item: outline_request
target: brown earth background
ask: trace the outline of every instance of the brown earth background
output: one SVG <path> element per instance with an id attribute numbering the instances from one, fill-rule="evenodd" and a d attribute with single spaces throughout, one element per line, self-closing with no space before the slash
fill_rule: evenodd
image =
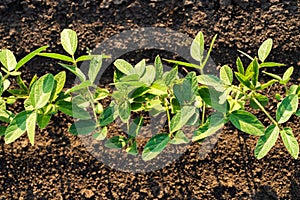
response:
<path id="1" fill-rule="evenodd" d="M 229 125 L 224 128 L 216 145 L 205 159 L 199 159 L 197 152 L 200 145 L 195 143 L 177 160 L 162 169 L 152 172 L 135 174 L 117 171 L 97 161 L 84 147 L 79 138 L 67 133 L 67 127 L 73 121 L 62 114 L 57 114 L 45 130 L 36 132 L 36 144 L 33 148 L 28 142 L 27 136 L 10 145 L 5 145 L 4 140 L 0 138 L 0 199 L 199 199 L 300 199 L 300 161 L 290 158 L 280 139 L 265 159 L 259 160 L 254 159 L 253 152 L 257 138 L 241 133 Z M 203 31 L 207 39 L 212 39 L 213 35 L 218 34 L 212 57 L 217 66 L 228 64 L 235 69 L 235 59 L 239 55 L 236 49 L 240 49 L 254 56 L 261 42 L 268 38 L 273 38 L 274 48 L 269 60 L 284 63 L 295 68 L 292 83 L 299 84 L 300 66 L 300 0 L 211 0 L 187 0 L 183 1 L 167 0 L 118 0 L 90 1 L 86 0 L 73 2 L 68 0 L 55 1 L 45 0 L 1 0 L 0 5 L 0 48 L 7 48 L 13 51 L 18 59 L 42 45 L 50 45 L 49 50 L 55 52 L 63 52 L 59 42 L 59 34 L 65 28 L 71 28 L 78 33 L 79 41 L 78 55 L 83 54 L 88 46 L 91 50 L 100 42 L 123 31 L 141 27 L 166 27 L 194 38 L 198 31 Z M 27 81 L 35 74 L 56 73 L 61 70 L 55 61 L 43 58 L 36 58 L 22 70 Z M 300 140 L 299 118 L 294 117 L 288 124 L 293 127 L 295 136 Z M 275 85 L 268 95 L 273 95 L 282 88 Z M 274 112 L 276 106 L 272 100 L 267 110 Z M 154 58 L 154 54 L 148 51 L 142 57 Z M 271 72 L 275 71 L 281 75 L 284 69 L 267 69 Z M 74 76 L 68 73 L 69 85 L 74 81 Z M 263 114 L 258 112 L 261 121 L 268 123 Z M 21 108 L 16 104 L 14 108 L 16 111 Z"/>

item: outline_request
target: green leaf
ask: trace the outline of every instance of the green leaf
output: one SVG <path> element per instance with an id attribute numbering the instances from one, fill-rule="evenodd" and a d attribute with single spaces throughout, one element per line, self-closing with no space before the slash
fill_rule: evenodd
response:
<path id="1" fill-rule="evenodd" d="M 139 81 L 140 78 L 138 74 L 129 74 L 131 75 L 126 75 L 119 79 L 119 82 L 130 82 Z"/>
<path id="2" fill-rule="evenodd" d="M 138 63 L 135 65 L 134 70 L 134 74 L 137 74 L 139 78 L 143 76 L 145 72 L 146 67 L 146 63 L 144 58 L 143 60 L 142 60 Z"/>
<path id="3" fill-rule="evenodd" d="M 28 88 L 25 84 L 20 75 L 18 76 L 17 77 L 17 82 L 19 86 L 24 92 L 28 93 L 29 92 Z"/>
<path id="4" fill-rule="evenodd" d="M 30 80 L 29 89 L 31 89 L 33 85 L 36 81 L 38 78 L 36 74 L 35 74 L 31 81 Z"/>
<path id="5" fill-rule="evenodd" d="M 155 60 L 154 64 L 156 73 L 155 73 L 156 75 L 155 80 L 161 80 L 163 76 L 163 65 L 161 59 L 159 55 L 157 55 L 155 59 Z"/>
<path id="6" fill-rule="evenodd" d="M 103 55 L 85 55 L 81 56 L 76 59 L 76 62 L 80 62 L 84 61 L 91 60 L 95 57 L 101 56 L 102 58 L 103 59 L 110 58 L 110 56 L 102 54 Z"/>
<path id="7" fill-rule="evenodd" d="M 37 115 L 37 111 L 36 113 L 35 111 L 28 115 L 28 116 L 26 120 L 26 128 L 29 140 L 32 146 L 34 146 L 34 140 L 36 127 Z"/>
<path id="8" fill-rule="evenodd" d="M 78 40 L 77 41 L 77 36 L 76 32 L 70 29 L 64 29 L 61 33 L 61 43 L 65 51 L 71 55 L 74 56 L 75 52 L 76 52 Z"/>
<path id="9" fill-rule="evenodd" d="M 72 98 L 72 102 L 75 106 L 76 105 L 81 108 L 88 108 L 86 107 L 90 106 L 91 102 L 90 103 L 88 97 L 84 97 L 84 96 L 80 94 L 75 96 Z"/>
<path id="10" fill-rule="evenodd" d="M 261 85 L 256 88 L 259 90 L 263 90 L 269 87 L 275 83 L 279 81 L 277 80 L 273 80 L 275 79 L 268 81 L 268 82 Z"/>
<path id="11" fill-rule="evenodd" d="M 8 79 L 5 79 L 3 82 L 3 91 L 5 91 L 10 87 L 11 83 Z"/>
<path id="12" fill-rule="evenodd" d="M 186 136 L 182 130 L 178 130 L 180 131 L 177 131 L 174 137 L 170 142 L 172 144 L 178 145 L 179 144 L 185 144 L 189 142 L 189 140 Z"/>
<path id="13" fill-rule="evenodd" d="M 225 87 L 221 80 L 217 77 L 213 75 L 203 75 L 205 74 L 197 76 L 197 81 L 201 84 L 213 87 L 216 90 L 220 92 L 223 92 L 225 89 Z"/>
<path id="14" fill-rule="evenodd" d="M 270 73 L 263 71 L 263 73 L 267 75 L 280 81 L 282 81 L 282 78 L 279 76 L 275 74 Z"/>
<path id="15" fill-rule="evenodd" d="M 252 114 L 246 111 L 240 110 L 235 110 L 237 111 L 233 111 L 228 117 L 232 124 L 238 129 L 246 133 L 257 136 L 261 136 L 264 135 L 265 129 L 263 124 Z"/>
<path id="16" fill-rule="evenodd" d="M 258 141 L 255 149 L 254 154 L 257 159 L 260 159 L 267 155 L 267 154 L 275 144 L 278 138 L 279 134 L 279 130 L 278 126 L 274 125 L 270 125 L 266 130 L 264 135 L 260 137 Z"/>
<path id="17" fill-rule="evenodd" d="M 62 71 L 60 72 L 54 76 L 54 82 L 55 82 L 53 91 L 52 92 L 50 99 L 51 101 L 55 101 L 57 98 L 59 93 L 62 91 L 66 81 L 66 72 L 64 71 Z"/>
<path id="18" fill-rule="evenodd" d="M 147 66 L 146 67 L 145 72 L 143 76 L 140 78 L 140 82 L 142 82 L 148 85 L 149 87 L 152 84 L 155 79 L 155 72 L 156 70 L 154 66 L 150 65 L 149 65 Z"/>
<path id="19" fill-rule="evenodd" d="M 264 95 L 257 93 L 254 96 L 254 97 L 257 101 L 258 100 L 260 104 L 264 107 L 268 105 L 269 101 L 268 97 Z M 250 107 L 254 109 L 260 109 L 260 108 L 251 97 L 250 102 Z"/>
<path id="20" fill-rule="evenodd" d="M 13 71 L 9 73 L 11 77 L 12 76 L 17 76 L 21 75 L 21 72 Z"/>
<path id="21" fill-rule="evenodd" d="M 209 116 L 205 123 L 199 127 L 199 129 L 194 132 L 194 135 L 192 141 L 198 141 L 208 137 L 212 135 L 221 129 L 227 121 L 225 120 L 224 115 L 224 114 L 217 112 L 218 113 L 213 113 L 213 114 Z"/>
<path id="22" fill-rule="evenodd" d="M 74 122 L 69 129 L 69 132 L 74 135 L 86 135 L 94 131 L 96 127 L 96 125 L 95 121 L 91 120 L 80 120 L 75 122 Z"/>
<path id="23" fill-rule="evenodd" d="M 25 96 L 27 93 L 24 91 L 20 89 L 11 89 L 6 91 L 10 92 L 9 93 L 15 96 L 19 96 L 17 97 L 21 96 Z"/>
<path id="24" fill-rule="evenodd" d="M 151 160 L 152 159 L 158 155 L 158 154 L 162 152 L 167 145 L 169 143 L 170 139 L 169 135 L 162 133 L 161 133 L 152 137 L 146 144 L 142 153 L 142 159 L 145 161 Z"/>
<path id="25" fill-rule="evenodd" d="M 189 120 L 186 125 L 191 126 L 199 126 L 200 123 L 199 112 L 197 109 L 196 112 L 194 114 Z"/>
<path id="26" fill-rule="evenodd" d="M 12 112 L 5 109 L 0 109 L 0 121 L 7 122 L 5 123 L 10 123 L 12 120 L 14 116 L 14 114 Z"/>
<path id="27" fill-rule="evenodd" d="M 133 145 L 130 145 L 127 149 L 126 147 L 126 152 L 127 152 L 132 155 L 134 155 L 134 156 L 138 154 L 137 143 L 135 140 L 132 144 Z"/>
<path id="28" fill-rule="evenodd" d="M 8 127 L 4 126 L 0 126 L 0 137 L 4 136 L 5 134 L 6 128 Z"/>
<path id="29" fill-rule="evenodd" d="M 139 134 L 140 130 L 143 125 L 143 117 L 139 117 L 135 119 L 134 119 L 129 126 L 128 135 L 134 137 L 135 137 Z"/>
<path id="30" fill-rule="evenodd" d="M 98 120 L 100 125 L 101 126 L 105 126 L 113 122 L 116 118 L 118 113 L 117 114 L 117 110 L 115 110 L 115 107 L 112 103 L 110 106 L 105 109 L 104 110 L 100 115 Z"/>
<path id="31" fill-rule="evenodd" d="M 99 88 L 100 87 L 96 88 L 96 90 L 94 94 L 94 100 L 99 101 L 97 100 L 101 100 L 109 96 L 110 93 L 109 92 L 107 89 Z"/>
<path id="32" fill-rule="evenodd" d="M 108 139 L 105 143 L 105 147 L 110 148 L 116 149 L 120 149 L 126 146 L 126 145 L 128 141 L 126 140 L 128 139 L 123 136 L 115 136 L 113 137 Z"/>
<path id="33" fill-rule="evenodd" d="M 239 56 L 236 61 L 237 68 L 239 73 L 243 75 L 245 74 L 245 72 L 243 64 Z"/>
<path id="34" fill-rule="evenodd" d="M 153 94 L 159 96 L 168 94 L 168 87 L 166 86 L 164 81 L 162 80 L 158 80 L 154 82 L 151 86 L 149 91 L 148 92 L 148 93 Z"/>
<path id="35" fill-rule="evenodd" d="M 231 85 L 233 81 L 233 74 L 232 69 L 227 65 L 223 65 L 225 66 L 221 67 L 220 72 L 220 79 L 227 85 Z"/>
<path id="36" fill-rule="evenodd" d="M 290 128 L 284 128 L 284 129 L 280 131 L 280 134 L 284 144 L 288 151 L 292 156 L 293 158 L 297 159 L 299 154 L 299 145 L 297 140 L 293 134 L 293 130 Z"/>
<path id="37" fill-rule="evenodd" d="M 128 97 L 132 98 L 136 98 L 141 96 L 147 93 L 150 89 L 151 88 L 143 86 L 141 87 L 140 87 L 132 91 L 128 96 Z"/>
<path id="38" fill-rule="evenodd" d="M 300 86 L 298 85 L 291 85 L 288 91 L 287 95 L 292 94 L 298 94 L 298 93 L 300 90 Z"/>
<path id="39" fill-rule="evenodd" d="M 174 84 L 173 88 L 174 94 L 178 100 L 181 106 L 188 105 L 194 103 L 198 89 L 198 84 L 195 72 L 189 72 L 181 84 Z"/>
<path id="40" fill-rule="evenodd" d="M 193 106 L 183 106 L 179 112 L 173 117 L 172 118 L 170 124 L 170 132 L 172 133 L 177 131 L 183 127 L 185 125 L 186 125 L 189 120 L 194 114 L 196 112 L 196 108 Z"/>
<path id="41" fill-rule="evenodd" d="M 199 32 L 196 36 L 192 43 L 190 50 L 190 55 L 191 53 L 192 58 L 200 62 L 201 64 L 203 60 L 204 50 L 204 37 L 202 32 Z"/>
<path id="42" fill-rule="evenodd" d="M 300 117 L 300 110 L 299 110 L 294 114 L 299 117 Z"/>
<path id="43" fill-rule="evenodd" d="M 284 74 L 282 79 L 281 84 L 285 84 L 289 81 L 292 74 L 293 74 L 294 68 L 293 67 L 289 67 Z"/>
<path id="44" fill-rule="evenodd" d="M 46 74 L 36 81 L 34 85 L 31 89 L 29 96 L 32 106 L 36 109 L 38 109 L 44 107 L 49 101 L 54 84 L 54 78 L 52 74 Z"/>
<path id="45" fill-rule="evenodd" d="M 75 118 L 82 119 L 82 120 L 86 120 L 91 118 L 90 113 L 85 110 L 81 108 L 75 104 L 71 103 L 72 102 L 63 101 L 59 101 L 57 102 L 58 110 L 66 114 Z"/>
<path id="46" fill-rule="evenodd" d="M 6 69 L 9 71 L 11 71 L 15 69 L 17 64 L 17 63 L 16 59 L 14 55 L 10 50 L 6 49 L 0 51 L 0 61 L 5 68 Z"/>
<path id="47" fill-rule="evenodd" d="M 265 62 L 260 64 L 260 68 L 267 67 L 278 67 L 285 66 L 285 64 L 273 62 Z"/>
<path id="48" fill-rule="evenodd" d="M 130 102 L 128 100 L 124 100 L 126 101 L 122 102 L 118 105 L 118 109 L 120 117 L 123 122 L 127 122 L 130 118 L 130 111 L 131 113 Z"/>
<path id="49" fill-rule="evenodd" d="M 254 74 L 253 72 L 247 76 L 245 76 L 237 72 L 235 72 L 235 75 L 239 82 L 243 85 L 251 89 L 252 87 L 251 82 L 250 84 L 250 79 Z"/>
<path id="50" fill-rule="evenodd" d="M 177 66 L 175 67 L 169 71 L 164 73 L 163 75 L 163 79 L 165 83 L 165 85 L 170 86 L 171 86 L 176 78 L 177 78 L 178 74 L 178 68 Z"/>
<path id="51" fill-rule="evenodd" d="M 16 70 L 17 70 L 24 65 L 39 53 L 47 49 L 48 47 L 49 46 L 45 46 L 41 47 L 28 54 L 19 61 L 16 66 Z"/>
<path id="52" fill-rule="evenodd" d="M 106 138 L 108 130 L 109 129 L 105 126 L 106 127 L 101 128 L 101 130 L 99 131 L 94 134 L 93 133 L 93 138 L 96 140 L 104 140 Z"/>
<path id="53" fill-rule="evenodd" d="M 225 102 L 222 98 L 223 98 L 223 93 L 217 91 L 213 88 L 209 88 L 204 86 L 201 86 L 199 89 L 199 94 L 200 96 L 206 104 L 210 106 L 220 112 L 225 113 L 228 111 L 229 107 L 229 105 L 226 99 L 225 98 Z M 223 102 L 222 104 L 219 102 Z"/>
<path id="54" fill-rule="evenodd" d="M 24 134 L 26 130 L 26 121 L 31 112 L 32 111 L 22 111 L 15 116 L 12 121 L 6 129 L 5 134 L 5 143 L 8 144 L 13 142 Z"/>
<path id="55" fill-rule="evenodd" d="M 94 57 L 90 62 L 88 74 L 89 80 L 92 82 L 90 83 L 94 83 L 94 82 L 101 68 L 102 64 L 102 56 L 96 56 L 98 57 Z"/>
<path id="56" fill-rule="evenodd" d="M 86 77 L 82 71 L 77 67 L 70 65 L 68 65 L 60 63 L 58 64 L 60 65 L 64 68 L 68 70 L 77 76 L 80 80 L 82 82 L 86 80 Z"/>
<path id="57" fill-rule="evenodd" d="M 297 111 L 298 107 L 298 95 L 294 94 L 292 94 L 283 99 L 283 100 L 279 105 L 276 112 L 276 119 L 279 124 L 281 124 L 287 122 L 293 114 Z"/>
<path id="58" fill-rule="evenodd" d="M 92 86 L 92 82 L 89 80 L 82 82 L 79 84 L 67 90 L 66 90 L 65 94 L 70 94 L 70 93 L 84 89 L 86 89 L 90 86 Z"/>
<path id="59" fill-rule="evenodd" d="M 55 59 L 59 60 L 73 63 L 74 62 L 72 58 L 71 57 L 56 53 L 40 53 L 37 55 L 41 56 Z"/>
<path id="60" fill-rule="evenodd" d="M 163 60 L 168 62 L 171 63 L 175 64 L 176 65 L 188 67 L 198 69 L 200 68 L 200 66 L 192 63 L 182 62 L 184 61 L 171 60 L 167 59 L 163 59 Z"/>
<path id="61" fill-rule="evenodd" d="M 127 75 L 130 75 L 134 69 L 132 65 L 126 61 L 122 59 L 117 59 L 114 63 L 115 66 L 118 70 Z"/>
<path id="62" fill-rule="evenodd" d="M 50 122 L 51 116 L 52 115 L 46 114 L 47 115 L 43 114 L 38 114 L 37 117 L 37 123 L 40 129 L 44 129 L 48 124 Z"/>
<path id="63" fill-rule="evenodd" d="M 162 106 L 160 100 L 151 100 L 150 103 L 152 105 L 148 106 L 150 105 L 147 105 L 147 109 L 150 109 L 149 112 L 150 115 L 156 117 L 157 115 L 166 111 L 164 106 Z"/>
<path id="64" fill-rule="evenodd" d="M 267 40 L 263 42 L 261 46 L 259 48 L 258 52 L 258 56 L 261 62 L 264 62 L 265 60 L 268 56 L 271 51 L 273 43 L 272 39 L 267 39 Z"/>

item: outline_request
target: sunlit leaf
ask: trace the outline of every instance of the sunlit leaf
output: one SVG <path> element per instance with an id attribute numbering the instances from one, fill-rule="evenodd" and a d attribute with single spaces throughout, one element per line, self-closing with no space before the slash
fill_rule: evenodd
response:
<path id="1" fill-rule="evenodd" d="M 6 69 L 9 71 L 11 71 L 15 69 L 17 64 L 17 63 L 16 59 L 14 55 L 10 50 L 6 49 L 0 51 L 0 61 L 5 68 Z"/>
<path id="2" fill-rule="evenodd" d="M 283 99 L 283 100 L 279 105 L 276 112 L 276 119 L 279 124 L 287 122 L 293 114 L 297 111 L 298 107 L 298 95 L 294 94 L 292 94 Z"/>
<path id="3" fill-rule="evenodd" d="M 257 117 L 250 113 L 246 111 L 240 110 L 235 110 L 237 111 L 233 111 L 228 117 L 232 124 L 238 129 L 246 133 L 253 135 L 260 136 L 264 135 L 265 129 L 264 125 L 257 119 Z"/>
<path id="4" fill-rule="evenodd" d="M 29 96 L 32 106 L 36 109 L 38 109 L 44 107 L 49 101 L 54 85 L 54 78 L 52 74 L 46 74 L 36 81 L 31 89 Z"/>
<path id="5" fill-rule="evenodd" d="M 278 126 L 274 125 L 270 125 L 266 130 L 264 135 L 260 137 L 258 141 L 255 149 L 254 154 L 257 159 L 260 159 L 267 155 L 267 154 L 275 144 L 278 138 L 279 134 L 279 130 Z"/>
<path id="6" fill-rule="evenodd" d="M 271 51 L 273 43 L 272 39 L 267 39 L 267 40 L 263 42 L 261 46 L 259 48 L 258 52 L 258 56 L 260 60 L 260 61 L 264 62 L 265 60 L 268 56 Z"/>
<path id="7" fill-rule="evenodd" d="M 30 113 L 27 118 L 26 121 L 26 128 L 29 140 L 32 146 L 34 146 L 35 134 L 36 126 L 37 116 L 37 112 L 33 111 L 35 112 Z"/>
<path id="8" fill-rule="evenodd" d="M 293 134 L 293 130 L 290 128 L 284 128 L 284 129 L 280 131 L 280 134 L 284 144 L 288 151 L 292 156 L 293 158 L 297 159 L 299 154 L 299 145 L 297 140 Z"/>
<path id="9" fill-rule="evenodd" d="M 77 36 L 76 32 L 70 29 L 64 29 L 61 33 L 61 43 L 65 51 L 71 55 L 74 56 L 75 52 L 76 52 L 78 40 L 77 42 Z"/>

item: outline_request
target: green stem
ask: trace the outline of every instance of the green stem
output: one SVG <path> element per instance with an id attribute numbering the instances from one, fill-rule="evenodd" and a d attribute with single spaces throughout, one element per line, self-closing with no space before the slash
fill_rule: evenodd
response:
<path id="1" fill-rule="evenodd" d="M 6 74 L 3 78 L 3 80 L 6 80 L 9 76 L 9 74 Z"/>
<path id="2" fill-rule="evenodd" d="M 170 130 L 170 125 L 171 119 L 169 111 L 168 102 L 166 98 L 164 100 L 164 105 L 166 109 L 167 116 L 168 122 L 169 132 Z"/>
<path id="3" fill-rule="evenodd" d="M 96 121 L 97 120 L 96 109 L 94 103 L 94 99 L 92 94 L 90 90 L 88 89 L 90 88 L 87 88 L 88 92 L 89 99 L 93 110 L 93 114 Z"/>
<path id="4" fill-rule="evenodd" d="M 252 99 L 258 106 L 266 115 L 272 122 L 274 124 L 277 126 L 279 126 L 276 120 L 273 118 L 272 117 L 265 109 L 258 100 L 254 97 L 252 97 Z"/>
<path id="5" fill-rule="evenodd" d="M 205 113 L 206 105 L 204 101 L 203 103 L 202 110 L 202 114 L 201 125 L 203 125 L 205 121 Z"/>
<path id="6" fill-rule="evenodd" d="M 290 94 L 287 92 L 289 92 L 287 87 L 288 86 L 284 85 L 285 91 L 286 89 L 286 94 Z"/>
<path id="7" fill-rule="evenodd" d="M 204 74 L 203 68 L 199 68 L 201 76 L 202 75 Z"/>

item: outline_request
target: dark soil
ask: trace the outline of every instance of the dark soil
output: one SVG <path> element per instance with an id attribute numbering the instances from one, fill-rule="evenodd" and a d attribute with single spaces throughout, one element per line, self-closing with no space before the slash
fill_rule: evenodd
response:
<path id="1" fill-rule="evenodd" d="M 11 145 L 5 145 L 3 139 L 0 140 L 0 199 L 300 199 L 300 162 L 291 158 L 279 140 L 268 156 L 261 160 L 255 160 L 253 152 L 257 138 L 239 132 L 229 125 L 224 128 L 215 147 L 204 159 L 199 157 L 200 144 L 192 144 L 181 157 L 164 168 L 151 172 L 135 174 L 114 170 L 95 159 L 84 147 L 80 139 L 69 134 L 66 130 L 72 121 L 64 115 L 60 114 L 53 118 L 49 127 L 37 133 L 35 147 L 30 146 L 27 138 L 23 137 Z M 241 49 L 250 54 L 254 55 L 262 41 L 269 37 L 273 38 L 275 47 L 269 59 L 296 67 L 292 82 L 298 85 L 300 80 L 300 0 L 215 0 L 211 1 L 205 0 L 164 1 L 160 0 L 117 0 L 91 1 L 85 0 L 78 3 L 67 0 L 56 1 L 44 0 L 1 0 L 0 5 L 0 48 L 7 48 L 16 53 L 17 59 L 40 46 L 48 44 L 50 51 L 63 52 L 59 42 L 59 33 L 65 28 L 72 28 L 78 32 L 80 46 L 78 55 L 83 54 L 87 46 L 91 49 L 104 40 L 123 31 L 141 27 L 166 27 L 193 37 L 201 30 L 210 40 L 215 33 L 219 35 L 211 58 L 219 66 L 225 64 L 233 65 L 238 54 L 236 49 Z M 41 75 L 48 72 L 56 73 L 60 70 L 55 61 L 43 58 L 35 58 L 23 71 L 28 81 L 35 73 Z M 295 136 L 300 140 L 299 118 L 292 118 L 288 124 L 293 127 Z M 141 55 L 145 58 L 152 58 L 157 55 L 148 51 Z M 281 69 L 267 69 L 281 74 L 285 68 Z M 69 74 L 69 86 L 73 83 L 74 76 Z M 270 95 L 281 89 L 276 86 L 271 90 Z M 258 113 L 262 122 L 267 123 L 263 114 Z M 273 104 L 269 108 L 274 112 L 276 108 Z M 133 56 L 128 58 L 135 60 Z"/>

